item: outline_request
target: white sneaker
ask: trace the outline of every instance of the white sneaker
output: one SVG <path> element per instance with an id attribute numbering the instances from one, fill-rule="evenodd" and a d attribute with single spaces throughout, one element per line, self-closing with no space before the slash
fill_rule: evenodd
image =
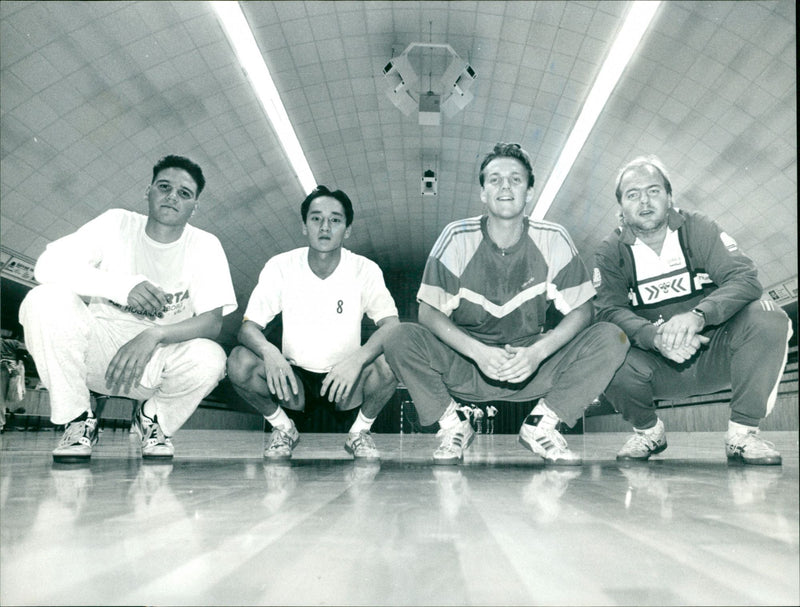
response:
<path id="1" fill-rule="evenodd" d="M 52 452 L 54 461 L 60 463 L 75 463 L 88 461 L 92 453 L 92 447 L 98 441 L 97 417 L 90 417 L 85 413 L 78 418 L 66 424 L 64 433 L 57 447 Z"/>
<path id="2" fill-rule="evenodd" d="M 141 441 L 142 458 L 160 460 L 171 459 L 174 455 L 174 447 L 170 438 L 165 435 L 157 419 L 157 414 L 152 420 L 145 415 L 141 406 L 135 414 L 133 426 Z"/>
<path id="3" fill-rule="evenodd" d="M 668 447 L 667 443 L 664 424 L 661 419 L 658 419 L 656 425 L 651 428 L 641 430 L 634 428 L 634 434 L 625 444 L 615 457 L 619 461 L 645 461 L 649 459 L 651 455 L 657 454 L 662 452 Z"/>
<path id="4" fill-rule="evenodd" d="M 364 461 L 376 461 L 380 459 L 380 456 L 371 434 L 367 429 L 362 431 L 349 434 L 344 446 L 345 450 L 353 456 L 355 460 Z"/>
<path id="5" fill-rule="evenodd" d="M 565 439 L 555 428 L 547 429 L 542 429 L 531 424 L 523 423 L 520 429 L 518 441 L 521 445 L 543 458 L 548 463 L 562 465 L 582 465 L 582 458 L 570 450 Z"/>
<path id="6" fill-rule="evenodd" d="M 463 457 L 463 452 L 472 442 L 475 436 L 474 431 L 468 420 L 463 420 L 449 430 L 440 429 L 436 436 L 442 440 L 441 445 L 433 452 L 434 464 L 443 465 L 453 465 L 459 463 Z"/>
<path id="7" fill-rule="evenodd" d="M 774 448 L 774 444 L 760 437 L 758 428 L 754 428 L 750 431 L 734 433 L 729 432 L 726 436 L 726 453 L 728 460 L 754 465 L 782 465 L 782 459 L 780 453 Z"/>
<path id="8" fill-rule="evenodd" d="M 273 461 L 290 460 L 293 449 L 299 441 L 299 434 L 293 421 L 291 427 L 287 431 L 279 427 L 274 427 L 270 439 L 270 441 L 264 452 L 263 458 Z"/>

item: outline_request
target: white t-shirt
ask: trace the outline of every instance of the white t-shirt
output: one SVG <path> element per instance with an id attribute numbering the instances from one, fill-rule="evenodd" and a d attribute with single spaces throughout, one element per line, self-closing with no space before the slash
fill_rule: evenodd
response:
<path id="1" fill-rule="evenodd" d="M 293 364 L 313 372 L 326 373 L 335 364 L 361 347 L 361 322 L 365 312 L 375 324 L 385 318 L 398 315 L 393 299 L 385 285 L 380 267 L 367 258 L 342 249 L 340 262 L 332 274 L 324 279 L 317 278 L 308 264 L 308 247 L 302 247 L 272 257 L 265 265 L 247 306 L 245 317 L 263 328 L 281 312 L 283 316 L 283 355 Z"/>
<path id="2" fill-rule="evenodd" d="M 35 273 L 38 282 L 63 284 L 80 295 L 90 297 L 89 309 L 96 317 L 127 322 L 164 325 L 176 323 L 222 306 L 223 315 L 233 312 L 237 307 L 227 259 L 218 238 L 188 224 L 177 241 L 165 244 L 154 241 L 145 232 L 147 217 L 141 214 L 114 208 L 93 219 L 75 232 L 49 244 L 37 263 Z M 168 302 L 161 311 L 162 317 L 149 318 L 127 308 L 127 297 L 131 288 L 146 279 L 167 292 Z"/>

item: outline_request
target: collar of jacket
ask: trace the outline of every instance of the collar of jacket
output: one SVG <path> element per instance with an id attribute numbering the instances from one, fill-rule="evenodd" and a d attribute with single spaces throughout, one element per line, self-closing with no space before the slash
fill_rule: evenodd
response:
<path id="1" fill-rule="evenodd" d="M 668 212 L 668 227 L 672 230 L 676 230 L 682 226 L 685 222 L 685 217 L 677 208 L 671 207 Z M 621 229 L 620 238 L 621 242 L 628 245 L 633 245 L 636 239 L 636 236 L 628 225 L 623 225 Z"/>

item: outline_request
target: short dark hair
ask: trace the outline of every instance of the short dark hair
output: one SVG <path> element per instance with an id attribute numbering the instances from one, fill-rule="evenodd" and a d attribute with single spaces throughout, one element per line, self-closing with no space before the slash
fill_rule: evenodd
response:
<path id="1" fill-rule="evenodd" d="M 196 195 L 198 198 L 205 185 L 205 180 L 201 167 L 186 157 L 175 155 L 167 155 L 160 159 L 153 167 L 153 174 L 151 184 L 154 183 L 157 176 L 162 170 L 169 168 L 178 168 L 184 170 L 190 175 L 197 185 L 197 190 Z"/>
<path id="2" fill-rule="evenodd" d="M 497 158 L 502 157 L 514 158 L 523 164 L 528 173 L 528 188 L 533 187 L 535 181 L 530 156 L 519 144 L 498 142 L 494 147 L 493 151 L 484 158 L 480 166 L 479 178 L 479 182 L 482 188 L 484 185 L 484 170 L 488 163 Z"/>
<path id="3" fill-rule="evenodd" d="M 646 155 L 637 157 L 625 164 L 618 173 L 616 181 L 615 193 L 618 203 L 621 203 L 622 194 L 621 187 L 621 182 L 626 172 L 631 169 L 649 166 L 656 170 L 662 177 L 667 195 L 672 195 L 672 186 L 667 171 L 662 162 L 656 155 Z"/>
<path id="4" fill-rule="evenodd" d="M 346 227 L 351 226 L 354 216 L 353 206 L 349 197 L 341 190 L 336 190 L 332 191 L 327 187 L 323 185 L 318 185 L 312 192 L 308 194 L 301 204 L 301 215 L 303 223 L 306 223 L 309 207 L 314 199 L 325 196 L 333 198 L 340 202 L 344 210 L 346 221 Z"/>

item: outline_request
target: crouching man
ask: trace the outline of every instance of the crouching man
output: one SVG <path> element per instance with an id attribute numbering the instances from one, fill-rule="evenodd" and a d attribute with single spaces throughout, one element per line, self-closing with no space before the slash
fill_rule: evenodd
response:
<path id="1" fill-rule="evenodd" d="M 303 411 L 308 405 L 327 404 L 339 412 L 361 407 L 343 447 L 358 460 L 379 460 L 379 453 L 370 432 L 372 424 L 393 393 L 397 382 L 382 354 L 388 330 L 399 323 L 396 306 L 384 283 L 382 272 L 374 262 L 343 248 L 343 241 L 349 237 L 354 214 L 351 200 L 344 192 L 319 185 L 301 204 L 302 229 L 309 245 L 283 253 L 268 260 L 251 295 L 239 333 L 240 345 L 233 350 L 228 361 L 228 375 L 238 394 L 265 417 L 273 430 L 263 458 L 272 461 L 288 460 L 299 439 L 299 431 L 284 409 Z M 280 312 L 283 324 L 282 351 L 271 344 L 262 331 Z M 379 327 L 361 346 L 361 322 L 365 312 Z"/>
<path id="2" fill-rule="evenodd" d="M 103 394 L 128 397 L 145 402 L 135 413 L 133 423 L 140 437 L 143 458 L 171 458 L 175 452 L 171 438 L 225 375 L 225 352 L 215 341 L 222 327 L 222 316 L 237 308 L 226 256 L 216 236 L 187 224 L 195 212 L 205 181 L 201 168 L 187 158 L 171 155 L 160 160 L 153 168 L 151 184 L 146 189 L 148 216 L 121 209 L 109 210 L 76 231 L 48 245 L 35 266 L 35 278 L 42 284 L 31 290 L 19 308 L 26 344 L 34 359 L 40 378 L 50 393 L 51 421 L 67 428 L 52 455 L 57 462 L 87 461 L 98 438 L 97 420 L 91 406 L 90 390 Z"/>

